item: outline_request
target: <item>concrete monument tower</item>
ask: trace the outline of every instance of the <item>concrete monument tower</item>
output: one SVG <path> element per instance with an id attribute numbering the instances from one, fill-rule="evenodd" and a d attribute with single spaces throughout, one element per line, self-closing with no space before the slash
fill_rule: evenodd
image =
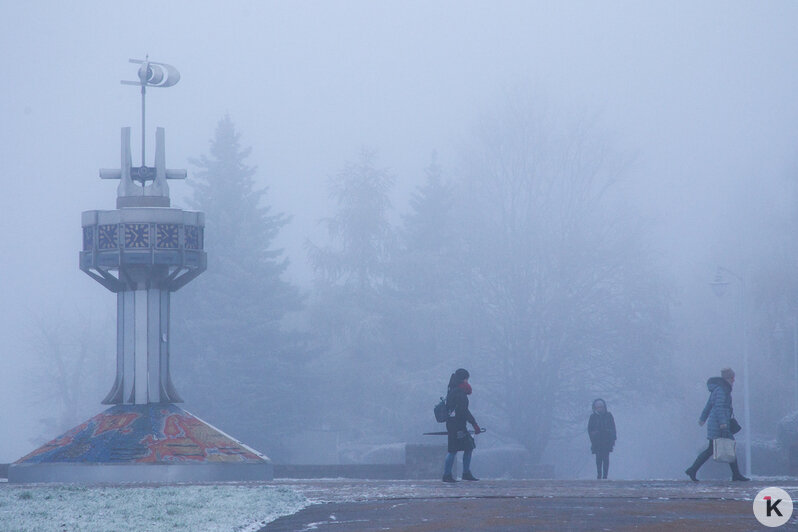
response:
<path id="1" fill-rule="evenodd" d="M 87 211 L 82 214 L 83 248 L 80 254 L 80 269 L 117 295 L 117 329 L 116 378 L 103 403 L 115 405 L 15 462 L 9 469 L 10 482 L 90 482 L 252 480 L 272 479 L 273 471 L 270 460 L 173 404 L 182 401 L 170 378 L 170 295 L 202 273 L 207 263 L 203 244 L 204 214 L 170 207 L 168 179 L 186 179 L 186 170 L 166 169 L 164 128 L 156 129 L 154 167 L 145 165 L 145 96 L 147 87 L 170 87 L 181 79 L 174 66 L 139 59 L 138 82 L 121 82 L 142 87 L 142 166 L 132 166 L 129 126 L 121 129 L 121 168 L 99 170 L 102 179 L 118 179 L 116 209 Z"/>

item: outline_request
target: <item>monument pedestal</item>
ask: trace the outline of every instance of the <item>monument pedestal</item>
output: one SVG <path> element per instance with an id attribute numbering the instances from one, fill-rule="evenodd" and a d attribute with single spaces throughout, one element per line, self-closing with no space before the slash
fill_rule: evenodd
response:
<path id="1" fill-rule="evenodd" d="M 141 405 L 116 405 L 47 443 L 9 466 L 9 482 L 77 482 L 100 483 L 140 482 L 191 482 L 214 481 L 267 480 L 273 479 L 273 466 L 268 458 L 171 403 Z"/>

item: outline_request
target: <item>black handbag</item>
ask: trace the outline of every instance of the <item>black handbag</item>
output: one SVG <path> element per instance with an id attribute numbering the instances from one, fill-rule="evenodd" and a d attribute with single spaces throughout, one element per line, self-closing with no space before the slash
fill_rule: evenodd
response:
<path id="1" fill-rule="evenodd" d="M 729 430 L 731 434 L 735 434 L 739 432 L 742 428 L 738 421 L 733 417 L 731 417 L 729 425 Z"/>

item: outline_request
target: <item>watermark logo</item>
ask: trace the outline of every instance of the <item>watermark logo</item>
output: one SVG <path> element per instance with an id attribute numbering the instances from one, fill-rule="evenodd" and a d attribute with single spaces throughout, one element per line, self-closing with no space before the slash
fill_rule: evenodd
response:
<path id="1" fill-rule="evenodd" d="M 758 521 L 763 525 L 769 527 L 778 527 L 788 522 L 792 515 L 793 511 L 793 501 L 787 492 L 779 488 L 774 487 L 770 487 L 762 490 L 757 494 L 753 502 L 753 512 Z"/>

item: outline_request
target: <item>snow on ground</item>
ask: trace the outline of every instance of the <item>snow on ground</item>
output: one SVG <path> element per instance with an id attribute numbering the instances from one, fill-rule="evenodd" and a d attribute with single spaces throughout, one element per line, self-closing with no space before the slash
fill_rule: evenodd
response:
<path id="1" fill-rule="evenodd" d="M 30 484 L 24 485 L 0 483 L 0 530 L 6 531 L 97 531 L 154 532 L 177 530 L 254 532 L 282 516 L 292 514 L 312 504 L 384 500 L 497 497 L 546 499 L 579 498 L 682 500 L 751 500 L 762 487 L 776 486 L 798 495 L 798 480 L 788 477 L 769 477 L 747 482 L 710 481 L 695 483 L 684 480 L 612 480 L 608 481 L 560 480 L 485 480 L 474 483 L 445 484 L 437 480 L 278 479 L 267 484 L 257 482 L 206 484 L 95 486 Z"/>
<path id="2" fill-rule="evenodd" d="M 96 487 L 69 485 L 18 485 L 5 484 L 0 489 L 0 527 L 5 532 L 44 531 L 142 531 L 187 530 L 248 532 L 257 530 L 279 517 L 297 512 L 311 502 L 288 486 L 271 486 L 259 484 L 142 486 L 129 487 L 111 486 Z"/>
<path id="3" fill-rule="evenodd" d="M 705 499 L 752 500 L 758 491 L 768 486 L 777 486 L 790 493 L 798 493 L 798 481 L 793 477 L 755 477 L 752 482 L 711 481 L 693 482 L 686 480 L 557 480 L 551 479 L 529 480 L 506 480 L 484 479 L 479 482 L 460 482 L 449 484 L 436 480 L 392 480 L 316 479 L 312 480 L 290 479 L 273 480 L 273 485 L 286 487 L 296 491 L 313 503 L 338 503 L 368 501 L 387 499 L 420 499 L 494 497 L 515 497 L 556 498 L 565 497 L 655 499 Z"/>

